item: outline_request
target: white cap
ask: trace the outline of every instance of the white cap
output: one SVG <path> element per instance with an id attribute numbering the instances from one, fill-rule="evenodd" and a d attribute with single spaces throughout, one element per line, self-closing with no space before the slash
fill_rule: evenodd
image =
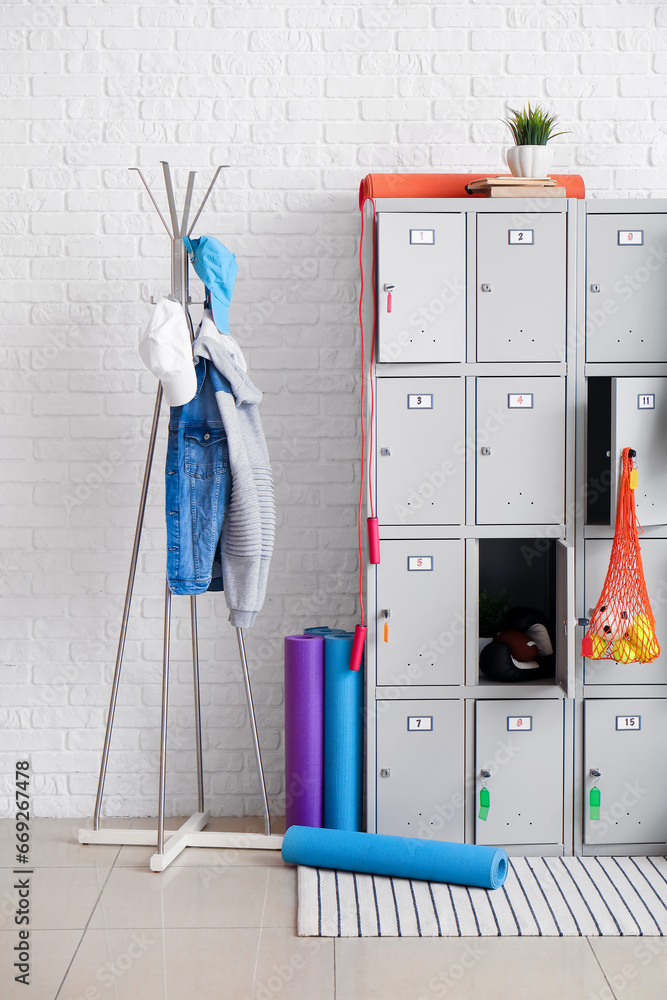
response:
<path id="1" fill-rule="evenodd" d="M 139 354 L 144 363 L 161 382 L 167 403 L 171 406 L 181 406 L 195 397 L 197 389 L 197 380 L 188 325 L 183 308 L 174 296 L 160 298 L 153 311 L 139 345 Z"/>

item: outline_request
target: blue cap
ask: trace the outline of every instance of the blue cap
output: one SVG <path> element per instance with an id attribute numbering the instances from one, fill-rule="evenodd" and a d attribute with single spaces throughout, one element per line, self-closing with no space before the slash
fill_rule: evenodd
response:
<path id="1" fill-rule="evenodd" d="M 238 266 L 234 254 L 215 238 L 205 235 L 197 239 L 182 238 L 195 271 L 210 294 L 212 315 L 217 329 L 222 333 L 229 333 L 229 306 L 231 302 L 235 280 L 238 272 Z"/>

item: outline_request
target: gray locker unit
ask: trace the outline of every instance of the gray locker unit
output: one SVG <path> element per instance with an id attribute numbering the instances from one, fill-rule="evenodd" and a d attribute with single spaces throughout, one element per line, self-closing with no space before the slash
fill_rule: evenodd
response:
<path id="1" fill-rule="evenodd" d="M 612 378 L 612 445 L 611 468 L 612 472 L 611 495 L 613 499 L 611 523 L 615 523 L 622 452 L 624 447 L 633 447 L 637 453 L 638 486 L 635 492 L 635 503 L 638 519 L 643 526 L 667 524 L 667 378 L 646 376 L 637 378 Z"/>
<path id="2" fill-rule="evenodd" d="M 383 362 L 461 362 L 465 360 L 465 329 L 466 307 L 465 254 L 465 213 L 416 213 L 378 213 L 378 361 Z"/>
<path id="3" fill-rule="evenodd" d="M 382 559 L 377 568 L 377 685 L 450 685 L 463 683 L 465 618 L 464 597 L 464 544 L 462 539 L 426 540 L 387 540 L 382 543 Z M 388 642 L 384 642 L 384 626 L 386 622 Z"/>
<path id="4" fill-rule="evenodd" d="M 664 843 L 667 839 L 667 807 L 665 799 L 664 762 L 667 755 L 667 698 L 648 699 L 587 699 L 585 705 L 585 723 L 584 840 L 587 845 L 622 844 L 630 845 Z M 599 819 L 591 819 L 590 790 L 596 784 L 600 791 Z"/>
<path id="5" fill-rule="evenodd" d="M 563 840 L 563 703 L 559 701 L 517 700 L 511 701 L 478 701 L 475 707 L 475 752 L 477 783 L 476 807 L 479 811 L 479 791 L 484 785 L 489 789 L 490 806 L 487 818 L 481 820 L 478 811 L 475 823 L 475 843 L 480 844 L 560 844 Z"/>
<path id="6" fill-rule="evenodd" d="M 377 701 L 377 806 L 376 829 L 377 833 L 462 842 L 464 836 L 464 704 L 461 700 Z"/>
<path id="7" fill-rule="evenodd" d="M 563 703 L 556 700 L 485 700 L 476 702 L 476 829 L 475 839 L 478 844 L 530 845 L 561 844 L 563 840 Z M 484 785 L 489 789 L 490 807 L 486 819 L 481 819 L 479 813 L 479 791 Z"/>
<path id="8" fill-rule="evenodd" d="M 566 212 L 488 214 L 479 212 L 477 216 L 477 360 L 481 362 L 555 362 L 565 360 L 566 303 Z"/>
<path id="9" fill-rule="evenodd" d="M 667 683 L 667 538 L 643 538 L 640 542 L 644 572 L 651 605 L 656 621 L 656 636 L 663 650 L 658 658 L 651 663 L 618 663 L 612 660 L 584 659 L 584 682 L 588 685 L 639 685 Z M 612 543 L 612 539 L 587 539 L 584 546 L 585 594 L 585 610 L 588 617 L 599 599 L 608 567 Z"/>
<path id="10" fill-rule="evenodd" d="M 667 282 L 664 274 L 667 240 L 667 213 L 617 213 L 609 202 L 604 207 L 609 214 L 588 214 L 586 245 L 586 361 L 591 362 L 619 362 L 630 363 L 667 361 Z"/>
<path id="11" fill-rule="evenodd" d="M 430 525 L 463 523 L 465 513 L 465 379 L 429 377 L 377 378 L 376 489 L 378 518 L 381 525 Z"/>
<path id="12" fill-rule="evenodd" d="M 560 524 L 564 522 L 565 486 L 565 379 L 557 376 L 521 376 L 479 377 L 476 381 L 476 520 L 478 524 Z"/>

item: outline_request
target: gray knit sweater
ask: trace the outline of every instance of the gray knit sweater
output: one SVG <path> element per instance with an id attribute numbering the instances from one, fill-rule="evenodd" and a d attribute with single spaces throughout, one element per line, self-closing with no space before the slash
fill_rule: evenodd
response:
<path id="1" fill-rule="evenodd" d="M 267 448 L 257 407 L 263 395 L 246 374 L 235 343 L 219 332 L 206 312 L 193 347 L 194 356 L 210 360 L 229 385 L 231 392 L 221 386 L 216 386 L 216 399 L 227 439 L 231 480 L 231 496 L 222 527 L 221 547 L 223 586 L 231 624 L 236 627 L 251 627 L 264 601 L 269 565 L 275 538 L 275 508 L 273 483 Z M 215 374 L 211 372 L 212 380 L 216 385 Z"/>

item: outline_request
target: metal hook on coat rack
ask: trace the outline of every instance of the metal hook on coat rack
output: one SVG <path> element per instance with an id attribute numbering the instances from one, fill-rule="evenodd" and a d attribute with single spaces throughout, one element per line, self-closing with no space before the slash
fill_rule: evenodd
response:
<path id="1" fill-rule="evenodd" d="M 142 531 L 159 421 L 163 391 L 160 383 L 157 391 L 129 570 L 99 776 L 92 829 L 79 829 L 79 843 L 158 846 L 150 861 L 151 871 L 163 871 L 188 845 L 197 847 L 280 849 L 283 837 L 271 834 L 269 808 L 243 633 L 242 628 L 236 627 L 237 640 L 263 802 L 265 834 L 212 832 L 203 830 L 211 817 L 204 804 L 203 761 L 196 596 L 190 596 L 198 809 L 178 830 L 165 831 L 165 819 L 169 665 L 171 614 L 171 590 L 165 584 L 158 813 L 157 830 L 126 829 L 101 829 L 100 825 L 106 776 Z M 182 216 L 179 222 L 169 163 L 162 161 L 171 228 L 166 221 L 141 170 L 136 167 L 129 168 L 137 172 L 171 241 L 171 292 L 184 308 L 192 336 L 193 330 L 188 311 L 188 258 L 182 238 L 192 233 L 223 166 L 218 166 L 189 228 L 188 224 L 196 171 L 189 172 Z"/>

